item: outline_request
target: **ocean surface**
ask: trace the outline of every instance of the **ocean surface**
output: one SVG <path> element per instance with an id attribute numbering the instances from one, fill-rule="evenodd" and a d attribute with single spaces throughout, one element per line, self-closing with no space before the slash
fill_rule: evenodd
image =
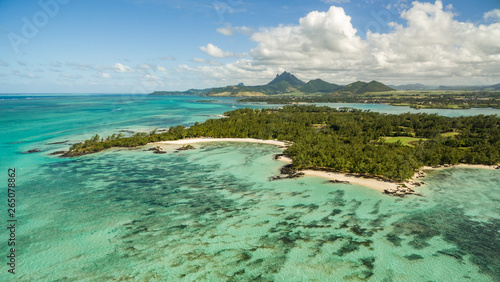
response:
<path id="1" fill-rule="evenodd" d="M 0 194 L 1 231 L 0 281 L 356 281 L 500 281 L 500 171 L 458 168 L 431 171 L 423 181 L 427 184 L 418 190 L 424 197 L 394 198 L 362 186 L 326 183 L 324 179 L 311 177 L 290 180 L 268 181 L 269 177 L 277 175 L 282 164 L 271 157 L 281 151 L 278 147 L 262 144 L 222 143 L 197 144 L 195 150 L 157 155 L 143 148 L 116 149 L 76 158 L 64 159 L 48 155 L 95 135 L 105 136 L 120 132 L 126 135 L 201 122 L 237 107 L 270 107 L 263 104 L 241 104 L 229 98 L 218 98 L 211 103 L 196 102 L 202 97 L 177 96 L 169 97 L 130 95 L 4 95 L 0 96 L 0 182 L 3 188 Z M 327 104 L 336 107 L 346 106 L 387 113 L 430 112 L 451 116 L 485 114 L 500 114 L 500 110 L 486 109 L 454 110 L 421 110 L 383 105 L 348 104 Z M 15 220 L 15 274 L 10 274 L 8 241 L 12 236 L 9 220 Z M 8 197 L 8 169 L 15 169 L 15 197 Z M 16 200 L 14 217 L 9 217 L 7 199 Z M 34 149 L 41 150 L 35 153 L 22 153 Z"/>

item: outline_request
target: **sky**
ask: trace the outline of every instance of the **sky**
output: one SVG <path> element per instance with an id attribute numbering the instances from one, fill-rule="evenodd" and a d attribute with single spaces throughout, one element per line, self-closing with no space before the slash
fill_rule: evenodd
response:
<path id="1" fill-rule="evenodd" d="M 199 89 L 239 84 L 252 85 L 266 84 L 278 74 L 287 71 L 305 81 L 318 78 L 337 84 L 375 80 L 392 85 L 419 83 L 430 85 L 491 85 L 500 83 L 500 0 L 471 1 L 467 0 L 418 1 L 400 0 L 308 0 L 267 1 L 259 0 L 51 0 L 0 0 L 0 93 L 122 93 L 147 94 L 159 90 L 176 90 Z"/>

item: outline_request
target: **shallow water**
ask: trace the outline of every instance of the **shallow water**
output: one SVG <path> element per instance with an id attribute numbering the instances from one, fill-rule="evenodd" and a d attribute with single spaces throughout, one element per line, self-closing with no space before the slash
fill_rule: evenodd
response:
<path id="1" fill-rule="evenodd" d="M 11 166 L 18 168 L 17 252 L 17 276 L 9 275 L 5 263 L 0 274 L 0 281 L 41 281 L 70 280 L 97 281 L 126 279 L 144 281 L 159 281 L 197 280 L 222 281 L 226 280 L 327 281 L 351 280 L 392 281 L 498 281 L 500 277 L 500 170 L 460 169 L 433 170 L 423 181 L 428 184 L 419 190 L 425 197 L 393 198 L 362 186 L 325 183 L 324 178 L 308 177 L 291 180 L 269 181 L 269 177 L 276 175 L 283 164 L 271 157 L 282 150 L 274 146 L 261 144 L 217 143 L 194 145 L 198 149 L 176 153 L 172 149 L 160 156 L 144 149 L 117 149 L 73 159 L 59 159 L 47 156 L 50 151 L 67 148 L 66 144 L 44 145 L 53 141 L 77 140 L 82 136 L 89 137 L 97 127 L 105 133 L 121 128 L 126 129 L 164 127 L 159 125 L 191 124 L 231 109 L 231 101 L 218 104 L 194 103 L 183 97 L 133 101 L 125 113 L 113 118 L 108 110 L 116 107 L 116 98 L 106 97 L 99 104 L 82 97 L 82 106 L 72 101 L 43 102 L 38 106 L 21 104 L 32 111 L 16 108 L 10 115 L 2 113 L 2 122 L 12 134 L 2 136 L 2 172 Z M 33 147 L 43 148 L 41 153 L 19 154 Z M 72 115 L 58 107 L 70 107 L 77 115 Z M 9 125 L 9 118 L 20 126 Z M 81 115 L 85 111 L 92 112 L 91 116 Z M 36 112 L 37 107 L 43 108 L 44 112 Z M 1 202 L 7 202 L 3 192 Z"/>

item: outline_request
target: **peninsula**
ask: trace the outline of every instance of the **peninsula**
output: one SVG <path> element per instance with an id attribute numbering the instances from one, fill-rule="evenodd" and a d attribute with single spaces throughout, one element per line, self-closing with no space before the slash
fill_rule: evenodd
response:
<path id="1" fill-rule="evenodd" d="M 92 153 L 114 147 L 134 147 L 156 142 L 178 140 L 173 143 L 186 144 L 196 142 L 210 142 L 218 139 L 185 140 L 189 138 L 209 137 L 214 138 L 249 138 L 265 140 L 260 143 L 271 143 L 282 146 L 286 144 L 272 140 L 289 141 L 288 145 L 283 153 L 291 159 L 291 168 L 296 171 L 311 170 L 335 173 L 351 174 L 388 181 L 403 182 L 411 178 L 424 166 L 467 164 L 495 165 L 500 163 L 500 118 L 496 116 L 445 117 L 432 114 L 409 114 L 391 115 L 345 108 L 338 109 L 305 105 L 291 105 L 278 109 L 240 109 L 224 113 L 226 118 L 210 119 L 202 123 L 196 123 L 188 128 L 181 126 L 172 127 L 164 132 L 139 133 L 127 138 L 112 136 L 102 138 L 97 135 L 90 139 L 72 146 L 64 156 L 69 157 Z"/>

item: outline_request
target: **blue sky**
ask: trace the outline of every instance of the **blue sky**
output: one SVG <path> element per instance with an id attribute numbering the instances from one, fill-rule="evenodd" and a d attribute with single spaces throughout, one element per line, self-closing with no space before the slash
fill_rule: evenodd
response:
<path id="1" fill-rule="evenodd" d="M 229 0 L 204 1 L 136 0 L 52 0 L 29 1 L 0 0 L 0 93 L 149 93 L 156 90 L 181 90 L 229 85 L 243 82 L 247 85 L 268 83 L 277 73 L 287 70 L 303 80 L 318 78 L 343 85 L 358 80 L 368 81 L 375 79 L 388 84 L 421 83 L 439 85 L 488 85 L 500 83 L 500 0 L 468 1 L 347 0 L 283 1 L 251 1 Z"/>

